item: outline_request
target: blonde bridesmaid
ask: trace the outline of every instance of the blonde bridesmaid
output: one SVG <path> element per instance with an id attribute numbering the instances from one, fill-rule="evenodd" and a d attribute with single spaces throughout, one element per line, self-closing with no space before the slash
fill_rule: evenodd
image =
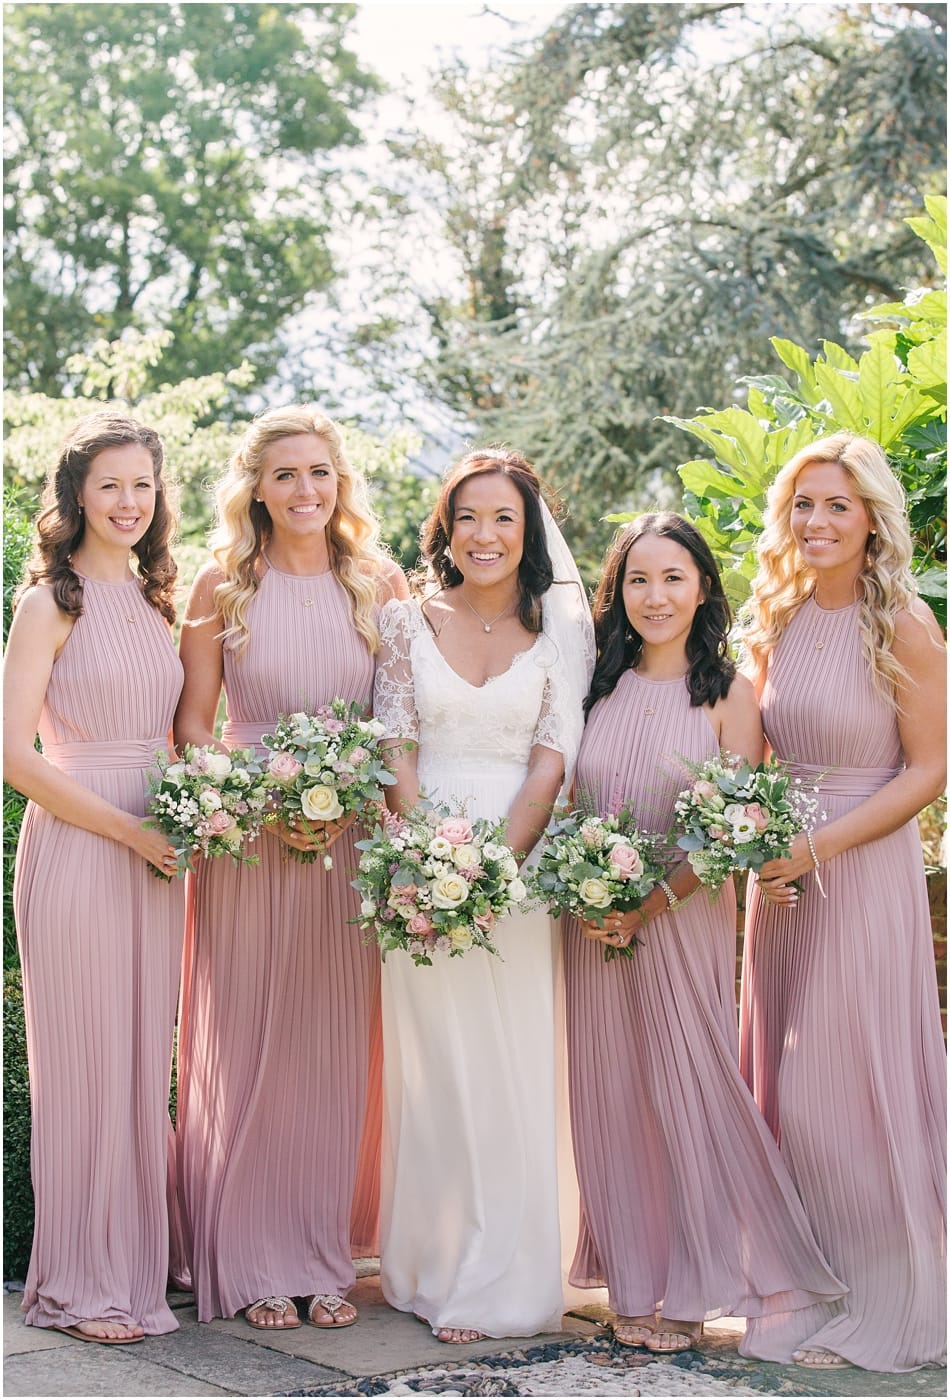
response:
<path id="1" fill-rule="evenodd" d="M 167 744 L 183 677 L 170 635 L 176 570 L 168 548 L 176 525 L 162 474 L 163 446 L 154 430 L 105 410 L 79 421 L 68 436 L 45 492 L 33 553 L 11 627 L 4 672 L 5 779 L 30 799 L 17 848 L 14 903 L 22 967 L 32 1110 L 32 1172 L 36 1210 L 34 1239 L 23 1304 L 27 1324 L 61 1330 L 90 1343 L 128 1344 L 178 1327 L 164 1299 L 169 1259 L 166 1190 L 167 1099 L 183 930 L 183 887 L 154 877 L 174 869 L 174 854 L 164 835 L 144 827 L 146 771 Z"/>
<path id="2" fill-rule="evenodd" d="M 278 1330 L 302 1325 L 295 1299 L 306 1299 L 305 1319 L 326 1330 L 354 1323 L 357 1309 L 344 1299 L 355 1281 L 352 1254 L 375 1251 L 379 1101 L 378 957 L 351 922 L 359 904 L 350 882 L 356 863 L 354 826 L 329 822 L 317 837 L 286 828 L 261 836 L 259 866 L 238 868 L 219 860 L 199 869 L 187 935 L 179 1046 L 178 1187 L 200 1321 L 244 1311 L 251 1327 Z M 408 593 L 402 573 L 380 547 L 363 480 L 346 459 L 337 427 L 315 408 L 294 406 L 265 413 L 248 428 L 218 489 L 219 524 L 212 541 L 214 559 L 196 577 L 180 645 L 186 681 L 174 728 L 179 742 L 212 743 L 222 684 L 227 703 L 223 745 L 256 746 L 282 713 L 315 709 L 338 696 L 371 707 L 379 605 Z M 333 869 L 290 859 L 292 847 L 304 851 L 333 847 Z M 371 1037 L 378 1057 L 371 1074 Z"/>
<path id="3" fill-rule="evenodd" d="M 751 1323 L 743 1349 L 751 1355 L 820 1369 L 848 1364 L 897 1373 L 946 1360 L 945 1270 L 946 1076 L 928 904 L 916 813 L 942 792 L 946 778 L 946 672 L 943 639 L 909 572 L 912 548 L 902 491 L 879 445 L 841 432 L 803 449 L 782 469 L 770 490 L 746 643 L 755 671 L 768 743 L 808 785 L 817 785 L 826 819 L 795 840 L 789 859 L 766 863 L 750 901 L 742 998 L 743 1070 L 771 1127 L 826 1257 L 850 1290 L 844 1300 Z"/>

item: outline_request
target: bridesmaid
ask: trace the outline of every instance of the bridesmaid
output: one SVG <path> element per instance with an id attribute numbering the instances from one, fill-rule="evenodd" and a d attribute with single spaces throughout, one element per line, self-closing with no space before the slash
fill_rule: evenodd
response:
<path id="1" fill-rule="evenodd" d="M 927 896 L 915 814 L 939 794 L 945 783 L 945 655 L 939 628 L 916 592 L 909 568 L 912 550 L 902 492 L 879 445 L 841 432 L 805 448 L 782 469 L 771 488 L 745 642 L 756 674 L 768 742 L 808 782 L 818 784 L 826 820 L 795 840 L 789 859 L 766 863 L 750 902 L 742 998 L 742 1068 L 781 1149 L 822 1249 L 850 1290 L 846 1300 L 752 1323 L 744 1347 L 747 1354 L 819 1367 L 851 1364 L 888 1373 L 907 1371 L 945 1359 L 945 1067 Z"/>
<path id="2" fill-rule="evenodd" d="M 350 923 L 360 903 L 349 882 L 357 861 L 348 822 L 326 824 L 319 838 L 285 828 L 259 839 L 260 866 L 237 868 L 223 861 L 205 864 L 196 877 L 193 915 L 187 931 L 179 1047 L 178 1168 L 184 1232 L 200 1321 L 244 1310 L 251 1327 L 279 1330 L 301 1325 L 293 1297 L 307 1298 L 309 1323 L 329 1329 L 354 1323 L 357 1310 L 343 1298 L 355 1281 L 351 1250 L 371 1254 L 375 1243 L 379 1113 L 378 957 Z M 315 709 L 337 696 L 371 706 L 379 604 L 408 592 L 402 573 L 380 547 L 363 480 L 346 459 L 337 427 L 315 408 L 293 406 L 266 412 L 247 429 L 218 488 L 219 526 L 212 540 L 214 560 L 200 571 L 193 587 L 180 646 L 186 680 L 174 727 L 179 743 L 212 744 L 222 682 L 227 701 L 224 745 L 255 746 L 282 713 Z M 288 858 L 290 850 L 324 849 L 337 842 L 332 870 Z M 364 1120 L 371 1125 L 358 1174 Z M 376 1043 L 375 1075 L 370 1074 L 371 1030 Z M 375 1078 L 371 1112 L 366 1093 Z"/>
<path id="3" fill-rule="evenodd" d="M 680 855 L 635 912 L 607 914 L 604 927 L 568 919 L 565 938 L 571 1107 L 581 1202 L 581 1231 L 570 1280 L 579 1287 L 607 1286 L 617 1318 L 612 1328 L 618 1343 L 664 1353 L 686 1350 L 698 1342 L 705 1316 L 727 1313 L 755 1316 L 839 1297 L 843 1290 L 824 1263 L 776 1147 L 739 1072 L 735 991 L 736 901 L 731 879 L 713 901 Z M 641 830 L 665 832 L 672 824 L 674 799 L 689 779 L 681 760 L 704 761 L 722 748 L 758 763 L 762 754 L 761 726 L 753 688 L 727 657 L 729 611 L 713 556 L 699 532 L 679 515 L 643 514 L 617 535 L 608 553 L 593 608 L 598 656 L 587 704 L 588 719 L 577 763 L 576 790 L 591 796 L 601 815 L 629 805 Z M 633 957 L 604 961 L 604 947 L 624 948 L 635 937 L 640 943 Z"/>
<path id="4" fill-rule="evenodd" d="M 170 634 L 176 568 L 168 547 L 176 524 L 162 476 L 163 448 L 155 431 L 116 413 L 104 411 L 79 420 L 67 438 L 44 495 L 33 554 L 11 627 L 5 665 L 5 778 L 29 799 L 17 849 L 14 904 L 22 967 L 32 1106 L 32 1173 L 36 1210 L 34 1240 L 23 1305 L 28 1325 L 58 1329 L 86 1341 L 120 1345 L 178 1328 L 164 1298 L 168 1265 L 166 1189 L 167 1100 L 182 941 L 183 888 L 154 877 L 174 868 L 174 852 L 163 834 L 144 827 L 146 772 L 167 742 L 183 678 Z M 33 748 L 38 730 L 44 750 Z"/>

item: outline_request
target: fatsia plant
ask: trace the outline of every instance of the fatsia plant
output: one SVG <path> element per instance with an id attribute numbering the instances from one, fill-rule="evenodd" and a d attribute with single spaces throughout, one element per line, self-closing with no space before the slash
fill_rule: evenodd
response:
<path id="1" fill-rule="evenodd" d="M 727 591 L 734 606 L 742 606 L 755 570 L 755 545 L 762 528 L 767 488 L 778 470 L 800 447 L 842 428 L 873 438 L 885 449 L 907 493 L 915 547 L 913 567 L 919 590 L 946 625 L 946 417 L 946 290 L 916 289 L 901 301 L 875 306 L 863 315 L 878 326 L 867 335 L 868 348 L 857 360 L 835 342 L 824 341 L 821 353 L 814 358 L 792 341 L 776 337 L 770 341 L 780 361 L 796 376 L 794 385 L 779 373 L 740 379 L 747 390 L 747 409 L 701 410 L 694 418 L 666 418 L 701 441 L 711 454 L 679 465 L 686 511 L 705 535 L 721 564 Z M 906 221 L 933 251 L 941 272 L 946 273 L 946 198 L 933 196 L 925 198 L 926 214 Z"/>

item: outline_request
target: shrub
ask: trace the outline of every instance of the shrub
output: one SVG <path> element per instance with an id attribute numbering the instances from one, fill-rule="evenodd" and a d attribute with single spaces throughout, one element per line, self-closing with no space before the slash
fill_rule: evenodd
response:
<path id="1" fill-rule="evenodd" d="M 9 968 L 4 973 L 3 1031 L 4 1045 L 3 1091 L 4 1095 L 4 1145 L 3 1150 L 4 1204 L 3 1257 L 4 1278 L 25 1278 L 31 1248 L 34 1216 L 33 1194 L 30 1172 L 30 1103 L 22 988 L 20 968 Z"/>

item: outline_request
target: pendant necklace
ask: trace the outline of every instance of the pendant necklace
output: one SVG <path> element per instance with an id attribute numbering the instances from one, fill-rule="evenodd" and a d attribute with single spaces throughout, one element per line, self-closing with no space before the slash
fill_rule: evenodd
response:
<path id="1" fill-rule="evenodd" d="M 502 611 L 489 621 L 486 621 L 465 596 L 463 592 L 461 595 L 462 599 L 480 622 L 485 633 L 490 634 L 494 625 L 500 620 L 512 611 L 512 605 L 508 605 Z"/>

